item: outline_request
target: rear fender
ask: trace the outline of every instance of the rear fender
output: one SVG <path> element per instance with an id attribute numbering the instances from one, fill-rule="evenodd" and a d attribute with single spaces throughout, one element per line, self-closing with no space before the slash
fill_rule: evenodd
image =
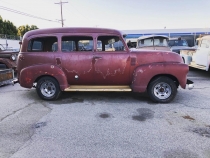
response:
<path id="1" fill-rule="evenodd" d="M 42 76 L 51 76 L 55 78 L 58 82 L 60 86 L 61 90 L 63 90 L 68 87 L 68 84 L 66 76 L 64 72 L 58 67 L 54 65 L 46 64 L 44 65 L 35 65 L 28 67 L 25 68 L 20 71 L 19 82 L 22 87 L 28 88 L 32 88 L 33 84 L 37 78 L 41 77 Z"/>
<path id="2" fill-rule="evenodd" d="M 153 78 L 157 76 L 172 76 L 177 79 L 181 87 L 185 89 L 186 85 L 187 78 L 187 74 L 189 70 L 189 68 L 186 64 L 180 63 L 155 63 L 151 64 L 148 64 L 142 65 L 136 68 L 133 74 L 132 84 L 131 87 L 134 92 L 145 92 L 147 88 L 148 85 Z"/>

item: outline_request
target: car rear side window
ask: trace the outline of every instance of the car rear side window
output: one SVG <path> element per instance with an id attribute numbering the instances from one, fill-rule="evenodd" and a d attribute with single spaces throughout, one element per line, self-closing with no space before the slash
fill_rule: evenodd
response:
<path id="1" fill-rule="evenodd" d="M 38 38 L 34 38 L 29 41 L 28 46 L 28 51 L 31 52 L 56 52 L 58 50 L 57 41 L 57 37 L 36 37 Z"/>
<path id="2" fill-rule="evenodd" d="M 110 52 L 117 51 L 125 51 L 123 43 L 119 37 L 117 36 L 99 36 L 97 40 L 97 51 L 106 51 Z"/>
<path id="3" fill-rule="evenodd" d="M 89 36 L 63 36 L 62 39 L 62 52 L 66 52 L 79 51 L 92 51 L 93 49 L 93 38 Z"/>

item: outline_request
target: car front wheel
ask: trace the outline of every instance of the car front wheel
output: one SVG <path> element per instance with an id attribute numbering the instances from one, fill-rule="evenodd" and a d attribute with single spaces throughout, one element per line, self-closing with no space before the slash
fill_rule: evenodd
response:
<path id="1" fill-rule="evenodd" d="M 149 96 L 153 102 L 166 103 L 167 103 L 173 100 L 176 95 L 177 91 L 177 87 L 174 81 L 171 79 L 167 77 L 162 77 L 164 76 L 157 78 L 150 83 L 147 90 Z"/>
<path id="2" fill-rule="evenodd" d="M 61 92 L 59 85 L 56 79 L 55 79 L 51 77 L 42 77 L 37 83 L 36 89 L 37 93 L 41 99 L 42 98 L 44 100 L 55 100 L 60 96 Z"/>

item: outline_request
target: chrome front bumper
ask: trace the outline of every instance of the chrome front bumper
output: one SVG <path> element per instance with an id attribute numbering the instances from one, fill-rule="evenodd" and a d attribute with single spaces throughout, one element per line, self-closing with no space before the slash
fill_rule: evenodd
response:
<path id="1" fill-rule="evenodd" d="M 188 90 L 189 89 L 190 90 L 194 88 L 194 83 L 193 85 L 194 81 L 193 83 L 192 81 L 187 79 Z"/>

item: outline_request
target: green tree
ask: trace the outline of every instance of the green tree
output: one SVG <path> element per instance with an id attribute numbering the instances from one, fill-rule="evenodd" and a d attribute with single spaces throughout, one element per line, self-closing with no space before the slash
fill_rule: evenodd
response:
<path id="1" fill-rule="evenodd" d="M 0 17 L 0 34 L 3 34 L 3 20 L 1 16 Z"/>
<path id="2" fill-rule="evenodd" d="M 32 26 L 26 25 L 21 25 L 23 26 L 19 26 L 17 30 L 18 30 L 17 34 L 18 36 L 22 36 L 27 32 L 33 30 L 38 29 L 39 28 L 35 25 L 30 25 Z"/>
<path id="3" fill-rule="evenodd" d="M 3 20 L 1 16 L 0 17 L 0 34 L 16 35 L 17 35 L 17 29 L 15 25 L 11 22 L 8 20 Z"/>
<path id="4" fill-rule="evenodd" d="M 3 34 L 12 35 L 17 35 L 17 29 L 15 25 L 11 22 L 7 20 L 4 20 L 4 25 L 3 30 L 4 28 Z"/>

